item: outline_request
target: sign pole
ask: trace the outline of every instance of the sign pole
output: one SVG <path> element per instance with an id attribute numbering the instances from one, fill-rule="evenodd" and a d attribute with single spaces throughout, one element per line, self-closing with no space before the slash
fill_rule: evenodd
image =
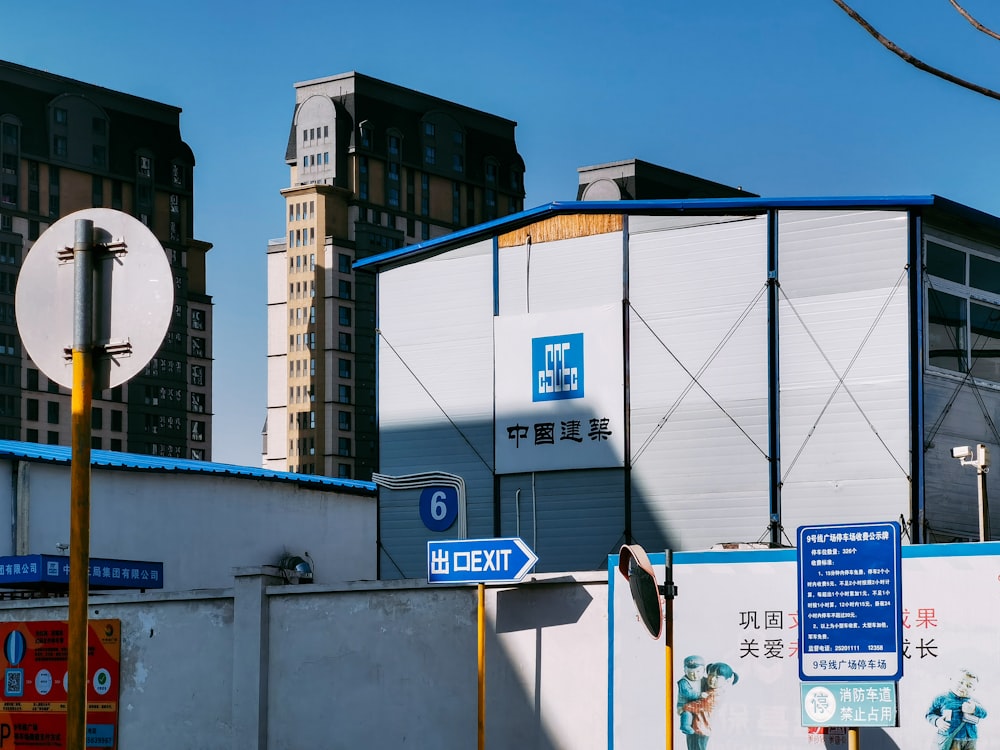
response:
<path id="1" fill-rule="evenodd" d="M 478 585 L 478 750 L 484 750 L 485 746 L 485 584 L 481 582 Z"/>
<path id="2" fill-rule="evenodd" d="M 88 604 L 88 573 L 90 538 L 91 425 L 93 374 L 92 347 L 93 321 L 93 220 L 79 218 L 75 223 L 73 255 L 74 269 L 74 314 L 72 360 L 73 371 L 71 437 L 71 503 L 68 660 L 67 750 L 86 750 Z"/>
<path id="3" fill-rule="evenodd" d="M 673 603 L 672 550 L 667 549 L 665 553 L 664 606 L 665 657 L 666 697 L 666 750 L 674 750 L 674 730 L 675 708 L 673 696 L 674 683 L 673 662 Z"/>

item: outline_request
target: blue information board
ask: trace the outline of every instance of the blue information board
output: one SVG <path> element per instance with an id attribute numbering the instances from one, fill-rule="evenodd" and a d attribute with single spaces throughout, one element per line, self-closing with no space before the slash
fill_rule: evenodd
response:
<path id="1" fill-rule="evenodd" d="M 41 554 L 0 557 L 0 588 L 29 588 L 51 586 L 69 586 L 70 560 L 68 556 Z M 163 562 L 155 562 L 98 558 L 91 557 L 88 561 L 89 589 L 163 589 Z"/>
<path id="2" fill-rule="evenodd" d="M 803 526 L 798 529 L 798 556 L 799 671 L 801 680 L 898 680 L 902 674 L 902 616 L 900 579 L 901 561 L 901 529 L 897 522 Z"/>
<path id="3" fill-rule="evenodd" d="M 428 565 L 427 583 L 482 583 L 519 582 L 535 564 L 538 558 L 520 538 L 498 538 L 433 541 L 427 541 Z"/>

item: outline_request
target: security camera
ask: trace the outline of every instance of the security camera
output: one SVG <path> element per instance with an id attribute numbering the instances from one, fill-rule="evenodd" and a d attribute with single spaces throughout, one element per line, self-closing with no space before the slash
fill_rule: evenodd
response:
<path id="1" fill-rule="evenodd" d="M 970 459 L 972 456 L 972 452 L 970 446 L 961 446 L 952 448 L 952 454 L 953 458 L 960 459 Z"/>

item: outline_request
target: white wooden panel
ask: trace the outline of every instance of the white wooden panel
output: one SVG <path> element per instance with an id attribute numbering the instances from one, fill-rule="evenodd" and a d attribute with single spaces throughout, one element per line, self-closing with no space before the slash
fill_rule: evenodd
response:
<path id="1" fill-rule="evenodd" d="M 666 221 L 667 217 L 632 217 L 629 222 L 631 427 L 633 470 L 632 504 L 634 534 L 651 548 L 694 549 L 725 541 L 757 541 L 768 525 L 767 378 L 766 222 L 765 218 L 685 217 L 683 222 Z"/>
<path id="2" fill-rule="evenodd" d="M 909 517 L 909 372 L 908 359 L 909 303 L 907 289 L 908 219 L 904 212 L 786 211 L 779 215 L 779 275 L 780 397 L 783 525 L 790 532 L 803 523 L 883 521 Z"/>
<path id="3" fill-rule="evenodd" d="M 545 312 L 575 308 L 592 307 L 622 300 L 622 232 L 604 234 L 533 244 L 529 253 L 526 246 L 503 249 L 499 255 L 499 309 L 501 315 Z"/>
<path id="4" fill-rule="evenodd" d="M 392 475 L 444 470 L 463 476 L 468 491 L 468 536 L 493 536 L 492 472 L 493 452 L 493 283 L 492 240 L 488 240 L 380 273 L 378 280 L 379 308 L 378 373 L 380 472 Z M 386 578 L 426 576 L 426 540 L 455 537 L 455 527 L 443 533 L 432 533 L 421 524 L 418 512 L 419 490 L 393 491 L 382 489 L 380 506 L 383 544 L 382 575 Z"/>

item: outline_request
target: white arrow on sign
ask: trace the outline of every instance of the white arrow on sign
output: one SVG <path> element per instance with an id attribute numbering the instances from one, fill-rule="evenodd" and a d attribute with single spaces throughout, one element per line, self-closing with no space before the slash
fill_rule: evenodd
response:
<path id="1" fill-rule="evenodd" d="M 520 581 L 536 563 L 538 558 L 530 548 L 518 537 L 459 540 L 428 541 L 428 583 L 503 583 Z"/>

